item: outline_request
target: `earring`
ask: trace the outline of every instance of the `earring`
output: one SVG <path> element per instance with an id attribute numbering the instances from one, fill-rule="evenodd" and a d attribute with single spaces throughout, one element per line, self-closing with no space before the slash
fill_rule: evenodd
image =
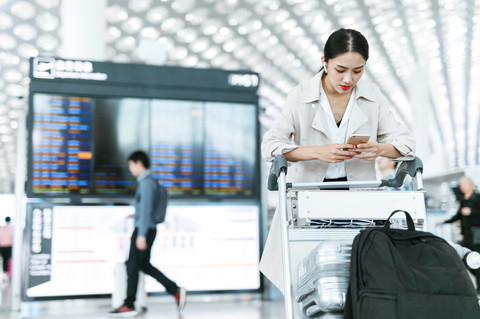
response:
<path id="1" fill-rule="evenodd" d="M 326 62 L 323 63 L 324 73 L 327 74 Z"/>

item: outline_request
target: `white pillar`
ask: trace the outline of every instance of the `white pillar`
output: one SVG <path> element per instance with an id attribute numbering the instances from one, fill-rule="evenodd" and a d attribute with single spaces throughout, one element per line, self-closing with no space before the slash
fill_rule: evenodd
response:
<path id="1" fill-rule="evenodd" d="M 12 270 L 11 293 L 11 311 L 20 311 L 21 295 L 21 286 L 22 270 L 23 234 L 25 226 L 25 213 L 26 213 L 24 200 L 25 196 L 24 189 L 26 172 L 27 140 L 26 115 L 23 113 L 19 115 L 19 121 L 17 131 L 16 156 L 15 199 L 15 220 L 12 251 Z"/>
<path id="2" fill-rule="evenodd" d="M 427 85 L 427 81 L 423 67 L 417 64 L 412 68 L 409 80 L 409 99 L 412 110 L 412 119 L 413 131 L 416 142 L 416 152 L 420 157 L 424 157 L 430 153 L 429 136 L 428 132 L 430 125 L 429 126 L 432 117 L 428 116 L 429 112 L 428 108 L 430 104 L 428 93 L 429 89 Z"/>
<path id="3" fill-rule="evenodd" d="M 447 169 L 446 155 L 444 147 L 441 143 L 439 136 L 430 136 L 429 128 L 435 125 L 430 103 L 427 71 L 424 66 L 429 64 L 426 62 L 412 65 L 410 72 L 408 92 L 409 92 L 409 100 L 412 111 L 412 125 L 414 137 L 416 141 L 416 155 L 422 159 L 427 176 L 435 172 L 441 172 Z"/>
<path id="4" fill-rule="evenodd" d="M 106 16 L 107 0 L 62 0 L 60 9 L 61 21 L 61 46 L 59 50 L 59 57 L 67 59 L 78 59 L 100 61 L 105 60 L 106 56 L 105 33 L 106 35 Z"/>

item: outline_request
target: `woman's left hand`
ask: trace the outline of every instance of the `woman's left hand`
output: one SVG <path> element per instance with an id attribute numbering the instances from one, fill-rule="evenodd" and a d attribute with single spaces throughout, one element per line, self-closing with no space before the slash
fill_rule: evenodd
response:
<path id="1" fill-rule="evenodd" d="M 368 160 L 372 161 L 374 160 L 379 156 L 381 156 L 382 148 L 382 144 L 375 142 L 368 142 L 366 143 L 358 144 L 355 149 L 351 149 L 348 151 L 354 151 L 358 153 L 358 154 L 353 157 L 364 160 Z"/>

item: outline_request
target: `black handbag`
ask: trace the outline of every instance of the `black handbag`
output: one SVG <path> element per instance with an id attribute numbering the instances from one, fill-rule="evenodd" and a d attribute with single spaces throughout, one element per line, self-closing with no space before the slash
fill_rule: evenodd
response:
<path id="1" fill-rule="evenodd" d="M 345 309 L 345 319 L 424 319 L 428 318 L 443 319 L 467 319 L 480 318 L 480 310 L 476 293 L 473 283 L 460 257 L 452 246 L 443 239 L 430 233 L 416 230 L 411 216 L 405 211 L 408 229 L 392 229 L 390 219 L 398 211 L 394 211 L 388 219 L 384 227 L 369 228 L 362 231 L 355 237 L 352 248 L 350 282 Z"/>

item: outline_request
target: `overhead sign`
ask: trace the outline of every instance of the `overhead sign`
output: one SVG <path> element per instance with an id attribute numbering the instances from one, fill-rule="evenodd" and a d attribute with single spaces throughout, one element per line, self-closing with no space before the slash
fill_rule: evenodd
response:
<path id="1" fill-rule="evenodd" d="M 236 73 L 234 74 L 230 74 L 228 78 L 228 81 L 229 85 L 234 86 L 247 87 L 257 87 L 259 84 L 259 79 L 258 75 L 254 74 L 240 74 Z"/>
<path id="2" fill-rule="evenodd" d="M 93 63 L 89 61 L 69 60 L 58 59 L 49 57 L 38 57 L 33 59 L 33 77 L 41 79 L 67 79 L 90 80 L 105 81 L 108 77 L 106 73 L 94 72 Z"/>

